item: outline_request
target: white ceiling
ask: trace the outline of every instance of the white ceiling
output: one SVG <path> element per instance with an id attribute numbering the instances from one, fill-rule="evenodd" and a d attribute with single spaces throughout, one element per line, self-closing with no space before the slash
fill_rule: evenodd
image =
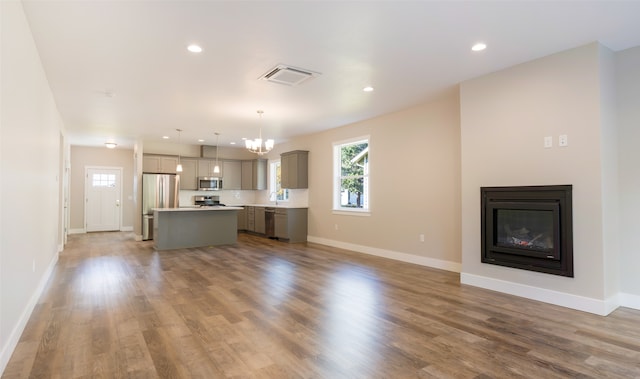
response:
<path id="1" fill-rule="evenodd" d="M 86 1 L 22 0 L 24 8 L 52 90 L 72 145 L 101 145 L 110 139 L 122 146 L 131 146 L 136 139 L 159 141 L 164 134 L 177 139 L 176 127 L 182 129 L 181 143 L 201 144 L 196 139 L 205 139 L 204 144 L 215 144 L 214 132 L 221 133 L 220 144 L 256 137 L 262 124 L 264 137 L 276 138 L 276 144 L 294 136 L 332 128 L 424 103 L 460 82 L 530 60 L 595 41 L 617 51 L 640 45 L 640 2 L 590 2 L 570 1 L 522 2 L 446 1 L 440 2 L 348 1 L 254 2 L 232 1 Z M 320 76 L 294 88 L 257 79 L 279 63 L 320 72 Z M 185 49 L 191 42 L 201 45 L 204 51 L 196 56 Z M 484 52 L 471 52 L 472 43 L 483 41 L 489 46 Z M 370 84 L 376 91 L 367 94 L 361 89 Z M 265 110 L 262 122 L 258 120 L 257 109 Z"/>

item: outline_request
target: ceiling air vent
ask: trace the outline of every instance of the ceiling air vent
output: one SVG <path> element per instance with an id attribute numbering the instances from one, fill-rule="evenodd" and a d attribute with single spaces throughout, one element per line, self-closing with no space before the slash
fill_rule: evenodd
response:
<path id="1" fill-rule="evenodd" d="M 259 78 L 262 80 L 290 86 L 296 86 L 321 74 L 315 72 L 285 65 L 278 65 Z"/>

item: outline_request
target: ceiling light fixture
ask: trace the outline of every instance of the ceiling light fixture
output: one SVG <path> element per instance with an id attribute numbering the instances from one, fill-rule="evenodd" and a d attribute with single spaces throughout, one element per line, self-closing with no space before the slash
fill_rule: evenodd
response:
<path id="1" fill-rule="evenodd" d="M 370 92 L 374 91 L 374 88 L 370 86 L 366 86 L 368 87 L 364 87 L 363 90 L 365 92 Z"/>
<path id="2" fill-rule="evenodd" d="M 264 151 L 263 148 L 263 143 L 261 130 L 261 126 L 260 124 L 259 138 L 253 140 L 247 139 L 245 141 L 246 148 L 250 151 L 257 154 L 261 156 L 266 153 L 273 149 L 274 145 L 274 139 L 269 139 L 264 142 Z M 261 121 L 264 110 L 258 110 L 257 112 L 259 115 Z"/>
<path id="3" fill-rule="evenodd" d="M 192 44 L 187 47 L 187 50 L 193 53 L 201 53 L 203 50 L 200 46 L 195 44 Z"/>
<path id="4" fill-rule="evenodd" d="M 183 168 L 181 164 L 180 154 L 178 152 L 178 163 L 176 167 L 176 172 L 182 172 L 183 170 Z M 176 129 L 176 132 L 177 130 L 179 135 L 178 142 L 179 146 L 178 148 L 180 149 L 181 134 L 182 130 L 183 129 Z"/>
<path id="5" fill-rule="evenodd" d="M 106 141 L 105 146 L 110 149 L 113 149 L 118 145 L 114 142 L 107 142 Z"/>
<path id="6" fill-rule="evenodd" d="M 220 169 L 218 161 L 219 139 L 219 135 L 221 134 L 217 132 L 215 133 L 216 137 L 216 162 L 213 171 L 214 174 L 218 174 L 220 173 Z"/>
<path id="7" fill-rule="evenodd" d="M 483 43 L 477 43 L 473 45 L 471 49 L 473 50 L 471 51 L 476 51 L 476 52 L 484 50 L 487 48 L 487 45 Z"/>

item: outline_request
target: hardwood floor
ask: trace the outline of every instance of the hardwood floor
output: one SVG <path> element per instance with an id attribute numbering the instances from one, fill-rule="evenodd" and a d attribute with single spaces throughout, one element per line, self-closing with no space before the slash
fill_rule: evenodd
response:
<path id="1" fill-rule="evenodd" d="M 235 246 L 155 252 L 151 242 L 134 242 L 131 233 L 95 233 L 72 235 L 4 373 L 3 378 L 409 378 L 640 378 L 640 311 L 621 308 L 606 318 L 459 284 L 457 274 L 311 244 L 288 244 L 242 234 Z"/>

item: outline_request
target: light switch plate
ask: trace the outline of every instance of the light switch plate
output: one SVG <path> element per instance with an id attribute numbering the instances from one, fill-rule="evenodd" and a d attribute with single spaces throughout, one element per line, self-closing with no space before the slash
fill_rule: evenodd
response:
<path id="1" fill-rule="evenodd" d="M 553 145 L 553 137 L 551 136 L 547 136 L 545 137 L 544 138 L 544 148 L 551 148 Z"/>
<path id="2" fill-rule="evenodd" d="M 558 144 L 560 147 L 564 147 L 568 146 L 568 136 L 566 135 L 560 135 L 558 139 Z"/>

